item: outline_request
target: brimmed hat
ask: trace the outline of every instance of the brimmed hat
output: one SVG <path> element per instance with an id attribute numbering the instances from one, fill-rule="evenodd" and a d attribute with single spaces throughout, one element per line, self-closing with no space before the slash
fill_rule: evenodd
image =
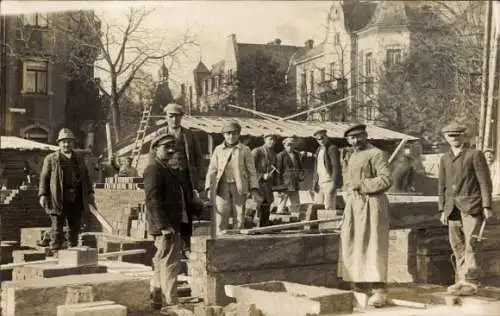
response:
<path id="1" fill-rule="evenodd" d="M 492 147 L 488 147 L 483 150 L 484 153 L 488 152 L 495 153 L 494 149 Z"/>
<path id="2" fill-rule="evenodd" d="M 362 133 L 366 132 L 366 125 L 364 124 L 353 124 L 355 125 L 351 125 L 348 129 L 346 129 L 344 133 L 344 137 L 352 136 L 361 134 Z"/>
<path id="3" fill-rule="evenodd" d="M 319 137 L 323 137 L 327 136 L 327 130 L 325 129 L 321 129 L 319 130 L 315 132 L 314 131 L 313 137 L 317 138 Z"/>
<path id="4" fill-rule="evenodd" d="M 184 109 L 181 105 L 174 103 L 169 103 L 164 107 L 163 112 L 167 114 L 184 114 Z"/>
<path id="5" fill-rule="evenodd" d="M 171 142 L 175 142 L 176 140 L 175 136 L 168 134 L 163 134 L 158 136 L 152 141 L 151 146 L 151 148 L 154 148 L 160 145 L 163 145 Z"/>
<path id="6" fill-rule="evenodd" d="M 71 130 L 67 128 L 62 128 L 59 133 L 57 138 L 56 143 L 58 143 L 62 140 L 69 139 L 73 139 L 71 140 L 76 141 L 76 139 L 74 135 Z"/>
<path id="7" fill-rule="evenodd" d="M 443 128 L 442 131 L 443 134 L 462 134 L 466 132 L 467 128 L 466 126 L 459 124 L 455 122 L 452 122 Z"/>
<path id="8" fill-rule="evenodd" d="M 240 132 L 241 130 L 241 126 L 238 122 L 234 121 L 226 123 L 222 126 L 221 132 L 223 133 L 226 133 L 235 131 Z"/>

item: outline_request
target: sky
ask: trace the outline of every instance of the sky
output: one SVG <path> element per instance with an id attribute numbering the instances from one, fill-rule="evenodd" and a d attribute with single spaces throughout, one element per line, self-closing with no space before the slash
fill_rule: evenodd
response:
<path id="1" fill-rule="evenodd" d="M 173 85 L 192 82 L 192 71 L 200 59 L 209 67 L 223 58 L 228 35 L 235 33 L 238 42 L 264 44 L 277 38 L 281 39 L 283 45 L 295 45 L 302 46 L 307 39 L 312 39 L 318 44 L 324 39 L 327 13 L 333 1 L 161 1 L 19 1 L 3 0 L 0 5 L 2 14 L 15 14 L 33 12 L 70 10 L 81 9 L 94 9 L 98 15 L 113 23 L 122 24 L 126 21 L 124 15 L 129 6 L 147 6 L 155 9 L 145 22 L 144 27 L 150 29 L 150 34 L 169 34 L 173 42 L 187 31 L 197 42 L 200 46 L 191 48 L 179 62 L 170 68 L 170 77 Z M 147 71 L 153 73 L 156 79 L 158 65 L 148 67 Z M 105 77 L 98 70 L 95 75 Z"/>

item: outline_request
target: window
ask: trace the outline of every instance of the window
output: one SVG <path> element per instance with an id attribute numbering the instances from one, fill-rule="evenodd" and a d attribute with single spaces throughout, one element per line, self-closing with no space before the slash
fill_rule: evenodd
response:
<path id="1" fill-rule="evenodd" d="M 389 49 L 388 51 L 387 49 L 387 54 L 386 58 L 387 66 L 389 66 L 389 67 L 400 63 L 401 59 L 401 49 Z"/>
<path id="2" fill-rule="evenodd" d="M 325 75 L 325 68 L 321 68 L 320 71 L 320 79 L 323 84 L 326 80 Z"/>
<path id="3" fill-rule="evenodd" d="M 204 86 L 203 91 L 204 93 L 202 94 L 207 95 L 208 93 L 208 80 L 204 80 Z"/>
<path id="4" fill-rule="evenodd" d="M 370 76 L 368 75 L 372 74 L 373 68 L 373 57 L 372 53 L 367 53 L 365 59 L 365 72 L 366 76 Z"/>
<path id="5" fill-rule="evenodd" d="M 48 62 L 42 62 L 28 61 L 24 63 L 23 89 L 23 92 L 29 93 L 47 94 L 48 68 Z"/>
<path id="6" fill-rule="evenodd" d="M 32 14 L 27 14 L 23 16 L 23 23 L 25 26 L 29 26 L 44 27 L 42 28 L 48 27 L 48 14 L 34 13 Z"/>
<path id="7" fill-rule="evenodd" d="M 335 63 L 333 62 L 331 63 L 330 64 L 330 80 L 334 80 L 335 78 Z"/>
<path id="8" fill-rule="evenodd" d="M 216 78 L 214 77 L 212 78 L 211 79 L 211 91 L 213 92 L 215 89 L 216 82 Z"/>
<path id="9" fill-rule="evenodd" d="M 313 69 L 310 73 L 310 89 L 309 89 L 311 93 L 314 91 L 314 71 Z"/>
<path id="10" fill-rule="evenodd" d="M 334 40 L 334 45 L 339 45 L 340 43 L 340 35 L 337 31 L 337 33 L 335 33 Z"/>
<path id="11" fill-rule="evenodd" d="M 370 101 L 366 103 L 366 119 L 369 121 L 371 121 L 375 120 L 376 116 L 376 108 L 373 103 L 374 102 Z"/>
<path id="12" fill-rule="evenodd" d="M 370 96 L 374 94 L 374 82 L 373 77 L 367 77 L 366 80 L 366 91 L 365 91 L 367 96 Z"/>

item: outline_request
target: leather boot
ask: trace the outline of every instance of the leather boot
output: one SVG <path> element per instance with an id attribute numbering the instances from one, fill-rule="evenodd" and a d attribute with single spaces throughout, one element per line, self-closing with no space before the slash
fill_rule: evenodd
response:
<path id="1" fill-rule="evenodd" d="M 386 306 L 388 303 L 388 299 L 387 290 L 383 288 L 376 288 L 373 290 L 373 294 L 368 300 L 368 305 L 376 308 L 380 308 Z"/>

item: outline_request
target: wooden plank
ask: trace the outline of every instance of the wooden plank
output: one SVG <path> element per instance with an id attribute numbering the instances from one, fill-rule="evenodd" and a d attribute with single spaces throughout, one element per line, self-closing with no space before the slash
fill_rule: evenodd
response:
<path id="1" fill-rule="evenodd" d="M 279 231 L 288 229 L 293 228 L 299 228 L 307 225 L 324 223 L 333 222 L 339 222 L 342 220 L 342 216 L 336 216 L 338 217 L 327 219 L 315 220 L 303 221 L 294 223 L 290 223 L 277 225 L 262 227 L 249 229 L 231 230 L 225 230 L 226 234 L 238 234 L 249 235 L 261 233 L 266 233 Z"/>

